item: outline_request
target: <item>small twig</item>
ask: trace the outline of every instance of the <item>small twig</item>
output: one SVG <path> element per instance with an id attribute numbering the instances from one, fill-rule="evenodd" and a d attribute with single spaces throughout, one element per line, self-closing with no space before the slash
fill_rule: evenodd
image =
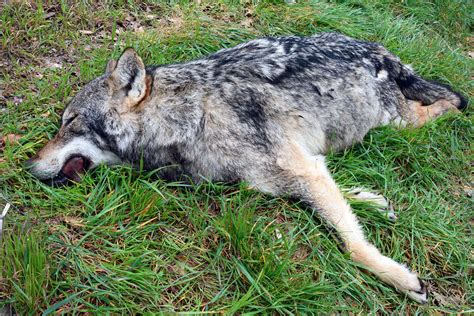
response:
<path id="1" fill-rule="evenodd" d="M 11 206 L 11 204 L 7 202 L 3 210 L 1 215 L 0 216 L 0 237 L 2 236 L 3 226 L 3 220 L 6 216 L 7 213 Z"/>
<path id="2" fill-rule="evenodd" d="M 11 206 L 11 204 L 7 202 L 7 203 L 4 208 L 2 214 L 0 215 L 0 219 L 3 219 L 6 215 L 8 211 Z"/>

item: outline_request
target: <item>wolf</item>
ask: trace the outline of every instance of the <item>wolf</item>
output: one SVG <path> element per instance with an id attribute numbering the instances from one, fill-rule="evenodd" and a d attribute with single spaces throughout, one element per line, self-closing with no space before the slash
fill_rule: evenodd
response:
<path id="1" fill-rule="evenodd" d="M 256 39 L 190 62 L 146 67 L 136 51 L 130 48 L 126 49 L 117 61 L 109 60 L 104 74 L 86 84 L 65 108 L 58 134 L 26 164 L 34 176 L 52 185 L 78 181 L 84 172 L 101 164 L 141 166 L 148 170 L 158 170 L 161 177 L 171 180 L 190 179 L 194 182 L 209 180 L 227 182 L 244 181 L 257 190 L 276 196 L 282 195 L 297 198 L 316 211 L 326 223 L 335 228 L 352 260 L 362 265 L 382 280 L 419 303 L 427 302 L 427 288 L 417 275 L 406 267 L 385 256 L 367 240 L 356 218 L 325 164 L 325 154 L 331 150 L 341 150 L 361 141 L 370 129 L 386 124 L 420 126 L 448 111 L 459 111 L 467 106 L 467 100 L 447 86 L 423 79 L 380 44 L 355 39 L 336 33 L 324 33 L 307 37 L 289 36 Z"/>

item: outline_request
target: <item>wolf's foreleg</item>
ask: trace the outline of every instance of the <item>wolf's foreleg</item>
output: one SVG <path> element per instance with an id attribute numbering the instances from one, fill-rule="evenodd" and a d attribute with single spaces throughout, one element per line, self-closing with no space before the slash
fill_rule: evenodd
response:
<path id="1" fill-rule="evenodd" d="M 406 267 L 383 255 L 371 244 L 367 241 L 356 217 L 332 178 L 325 164 L 323 156 L 312 156 L 301 146 L 297 144 L 289 144 L 282 152 L 281 156 L 276 160 L 280 171 L 272 178 L 281 195 L 286 188 L 288 193 L 300 198 L 318 211 L 321 217 L 336 229 L 343 241 L 346 249 L 353 260 L 364 265 L 372 272 L 386 283 L 390 284 L 416 301 L 424 304 L 427 299 L 427 292 L 424 285 L 417 276 Z M 263 185 L 255 184 L 267 192 L 272 190 L 267 180 Z"/>
<path id="2" fill-rule="evenodd" d="M 391 221 L 396 221 L 397 217 L 393 208 L 392 204 L 382 195 L 367 191 L 362 188 L 353 188 L 345 192 L 346 198 L 350 200 L 348 201 L 355 200 L 362 202 L 366 202 L 374 205 L 376 210 L 383 214 Z"/>

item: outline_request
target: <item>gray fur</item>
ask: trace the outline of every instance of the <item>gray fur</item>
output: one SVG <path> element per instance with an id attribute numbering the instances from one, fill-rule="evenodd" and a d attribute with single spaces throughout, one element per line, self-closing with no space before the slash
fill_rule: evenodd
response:
<path id="1" fill-rule="evenodd" d="M 72 155 L 85 155 L 93 167 L 100 163 L 138 165 L 141 161 L 148 170 L 165 167 L 160 175 L 168 179 L 182 179 L 183 174 L 196 182 L 204 179 L 222 181 L 246 181 L 258 189 L 275 195 L 289 194 L 300 198 L 319 210 L 324 218 L 330 218 L 332 210 L 326 199 L 317 195 L 319 189 L 307 179 L 317 180 L 313 174 L 320 174 L 329 188 L 335 192 L 321 158 L 329 149 L 340 150 L 362 140 L 371 128 L 390 123 L 405 124 L 424 122 L 423 108 L 442 100 L 437 106 L 437 112 L 442 113 L 445 107 L 464 107 L 465 101 L 449 88 L 422 79 L 380 44 L 356 40 L 336 33 L 324 33 L 309 37 L 286 37 L 257 39 L 188 63 L 149 67 L 145 69 L 141 60 L 133 50 L 127 49 L 118 62 L 110 61 L 105 74 L 87 84 L 66 108 L 58 136 L 31 160 L 32 173 L 41 178 L 55 178 L 61 167 L 54 173 L 46 157 L 56 153 L 73 139 L 79 139 L 56 164 L 65 164 Z M 398 269 L 402 279 L 414 285 L 404 285 L 396 278 L 390 278 L 381 273 L 381 278 L 418 301 L 426 300 L 426 291 L 413 275 L 387 261 L 387 266 Z M 80 147 L 94 146 L 100 154 L 88 158 Z M 310 161 L 309 165 L 299 168 L 298 164 Z M 366 254 L 374 251 L 363 247 Z M 357 238 L 364 240 L 361 230 Z M 341 196 L 340 206 L 345 207 Z M 289 155 L 290 148 L 297 148 Z M 297 161 L 291 161 L 296 157 L 302 157 Z M 359 251 L 355 246 L 351 251 Z"/>
<path id="2" fill-rule="evenodd" d="M 397 58 L 379 44 L 353 40 L 342 35 L 330 33 L 305 38 L 295 37 L 258 39 L 189 63 L 147 68 L 147 73 L 153 80 L 153 89 L 145 108 L 130 115 L 131 126 L 106 105 L 100 109 L 88 99 L 98 94 L 85 92 L 82 99 L 70 105 L 70 110 L 78 104 L 80 108 L 75 111 L 97 114 L 89 118 L 94 122 L 104 122 L 104 133 L 111 136 L 109 140 L 110 150 L 129 163 L 137 163 L 142 158 L 149 170 L 171 164 L 181 166 L 182 171 L 197 181 L 201 178 L 223 181 L 243 180 L 252 181 L 248 175 L 249 165 L 260 170 L 272 169 L 281 143 L 287 141 L 288 131 L 299 136 L 316 139 L 317 143 L 308 142 L 308 147 L 314 155 L 326 153 L 328 149 L 343 149 L 361 140 L 371 128 L 402 119 L 406 98 L 397 83 L 400 71 L 418 78 L 410 69 L 402 65 Z M 419 99 L 431 91 L 437 91 L 439 98 L 456 96 L 437 85 L 439 89 L 420 92 Z M 101 79 L 88 85 L 98 86 Z"/>

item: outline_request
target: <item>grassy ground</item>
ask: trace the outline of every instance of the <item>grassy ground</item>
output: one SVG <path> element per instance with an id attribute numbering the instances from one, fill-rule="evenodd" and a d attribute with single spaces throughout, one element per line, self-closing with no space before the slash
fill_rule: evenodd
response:
<path id="1" fill-rule="evenodd" d="M 419 272 L 431 291 L 430 304 L 422 306 L 410 301 L 352 263 L 317 217 L 295 203 L 250 191 L 242 185 L 203 184 L 195 188 L 159 181 L 149 174 L 122 168 L 101 168 L 89 173 L 81 184 L 63 189 L 48 188 L 35 180 L 22 168 L 22 163 L 55 134 L 63 105 L 83 84 L 104 71 L 107 59 L 118 56 L 125 46 L 134 46 L 148 64 L 186 61 L 262 35 L 305 34 L 331 30 L 359 38 L 381 42 L 426 77 L 448 83 L 469 97 L 473 95 L 473 60 L 468 56 L 473 50 L 471 1 L 451 0 L 355 0 L 351 1 L 313 1 L 287 5 L 282 1 L 200 2 L 173 1 L 169 4 L 121 3 L 103 5 L 74 1 L 45 4 L 36 1 L 29 5 L 13 4 L 2 8 L 0 29 L 2 83 L 0 105 L 0 133 L 4 140 L 0 146 L 0 211 L 7 200 L 13 205 L 8 215 L 0 248 L 0 306 L 10 303 L 19 314 L 87 312 L 141 313 L 151 311 L 282 313 L 337 312 L 366 313 L 417 313 L 468 312 L 473 310 L 472 229 L 473 211 L 471 167 L 473 159 L 471 143 L 474 135 L 472 112 L 444 117 L 417 130 L 376 129 L 362 143 L 344 152 L 329 155 L 329 166 L 342 188 L 361 186 L 383 193 L 394 203 L 399 221 L 392 223 L 366 205 L 351 201 L 370 240 L 385 254 Z"/>

